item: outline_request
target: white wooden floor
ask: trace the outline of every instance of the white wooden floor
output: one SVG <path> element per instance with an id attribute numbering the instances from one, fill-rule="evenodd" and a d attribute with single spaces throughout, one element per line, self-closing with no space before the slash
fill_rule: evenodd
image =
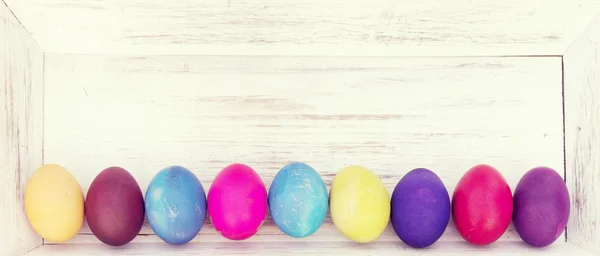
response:
<path id="1" fill-rule="evenodd" d="M 92 244 L 46 245 L 24 256 L 77 256 L 84 255 L 93 256 L 114 255 L 135 256 L 156 255 L 161 254 L 173 256 L 210 255 L 222 255 L 226 256 L 243 255 L 271 255 L 275 256 L 288 255 L 298 256 L 309 255 L 362 256 L 366 255 L 377 256 L 400 255 L 411 256 L 424 255 L 463 256 L 467 255 L 472 256 L 561 256 L 568 255 L 589 256 L 596 255 L 569 244 L 563 243 L 540 249 L 535 249 L 518 242 L 504 242 L 485 247 L 473 247 L 464 242 L 439 242 L 427 249 L 415 249 L 406 247 L 397 242 L 374 242 L 367 244 L 315 242 L 295 242 L 289 241 L 280 243 L 259 243 L 239 242 L 234 245 L 230 243 L 193 243 L 182 246 L 170 246 L 164 243 L 139 244 L 130 244 L 123 247 L 113 248 L 97 243 Z"/>

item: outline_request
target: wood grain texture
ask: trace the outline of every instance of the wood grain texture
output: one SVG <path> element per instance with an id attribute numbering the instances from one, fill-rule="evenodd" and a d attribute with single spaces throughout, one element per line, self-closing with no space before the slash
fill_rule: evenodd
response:
<path id="1" fill-rule="evenodd" d="M 350 164 L 363 165 L 377 173 L 390 192 L 402 176 L 413 168 L 428 167 L 438 173 L 452 194 L 455 185 L 466 170 L 481 162 L 498 167 L 513 188 L 523 173 L 535 166 L 547 165 L 563 173 L 561 58 L 555 57 L 533 58 L 408 58 L 300 57 L 229 57 L 143 56 L 133 57 L 51 54 L 46 56 L 45 161 L 63 165 L 74 174 L 86 191 L 96 174 L 106 167 L 118 165 L 130 171 L 144 191 L 152 178 L 161 168 L 174 164 L 186 166 L 197 175 L 207 191 L 215 175 L 229 163 L 242 162 L 255 168 L 268 186 L 278 170 L 291 161 L 304 161 L 320 172 L 328 185 L 338 170 Z M 251 241 L 291 241 L 269 221 Z M 328 218 L 317 234 L 306 241 L 345 241 Z M 225 242 L 208 223 L 195 241 Z M 159 241 L 146 223 L 136 241 L 143 242 Z M 86 225 L 73 243 L 96 242 Z M 451 224 L 442 240 L 452 241 L 461 240 Z M 388 228 L 378 241 L 398 241 L 392 229 Z M 502 240 L 520 240 L 511 226 Z"/>
<path id="2" fill-rule="evenodd" d="M 0 255 L 20 255 L 42 244 L 42 239 L 34 233 L 26 218 L 23 202 L 25 187 L 30 173 L 40 166 L 42 161 L 43 69 L 43 54 L 38 46 L 4 4 L 0 3 L 0 228 Z"/>
<path id="3" fill-rule="evenodd" d="M 600 17 L 598 17 L 573 45 L 564 57 L 564 88 L 565 112 L 566 180 L 571 196 L 572 205 L 570 221 L 567 230 L 568 241 L 594 251 L 600 254 L 600 199 L 599 195 L 600 181 Z"/>
<path id="4" fill-rule="evenodd" d="M 464 242 L 439 242 L 426 249 L 413 249 L 405 246 L 399 242 L 374 242 L 367 244 L 359 244 L 347 242 L 330 243 L 326 242 L 304 242 L 268 243 L 236 242 L 235 247 L 230 243 L 207 243 L 201 242 L 178 246 L 169 246 L 164 243 L 138 244 L 129 244 L 121 248 L 111 248 L 101 244 L 78 244 L 46 245 L 26 255 L 27 256 L 75 256 L 86 255 L 90 256 L 119 255 L 139 256 L 148 255 L 175 255 L 182 256 L 211 255 L 211 254 L 228 256 L 239 255 L 271 255 L 275 256 L 286 255 L 296 256 L 311 255 L 354 256 L 387 256 L 392 255 L 415 256 L 429 255 L 442 256 L 556 256 L 572 255 L 593 256 L 590 252 L 565 243 L 555 244 L 547 248 L 537 249 L 527 246 L 520 242 L 500 242 L 489 246 L 479 247 L 471 246 Z"/>
<path id="5" fill-rule="evenodd" d="M 46 52 L 56 53 L 125 54 L 210 55 L 301 55 L 376 56 L 539 55 L 561 55 L 600 10 L 600 0 L 508 0 L 504 1 L 486 0 L 456 0 L 440 2 L 435 0 L 392 1 L 388 0 L 302 0 L 264 0 L 258 1 L 236 0 L 204 0 L 149 1 L 145 0 L 113 1 L 79 0 L 5 0 Z"/>

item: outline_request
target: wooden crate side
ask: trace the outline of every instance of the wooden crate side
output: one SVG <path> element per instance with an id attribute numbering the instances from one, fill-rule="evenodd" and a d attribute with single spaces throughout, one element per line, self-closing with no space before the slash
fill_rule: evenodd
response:
<path id="1" fill-rule="evenodd" d="M 438 242 L 433 246 L 425 249 L 419 249 L 411 248 L 398 241 L 390 242 L 372 242 L 368 244 L 360 244 L 349 242 L 334 242 L 290 241 L 282 243 L 266 243 L 241 241 L 235 243 L 223 242 L 205 242 L 193 243 L 183 246 L 170 246 L 165 243 L 138 243 L 130 244 L 125 248 L 118 250 L 100 243 L 47 245 L 33 251 L 25 256 L 79 256 L 92 254 L 96 256 L 114 256 L 116 251 L 121 256 L 152 256 L 156 255 L 169 256 L 196 255 L 243 256 L 320 256 L 324 255 L 331 256 L 363 256 L 367 255 L 386 256 L 390 255 L 413 256 L 522 256 L 562 256 L 566 255 L 589 256 L 594 256 L 591 252 L 566 243 L 555 244 L 548 248 L 540 249 L 528 246 L 519 242 L 498 242 L 491 246 L 473 246 L 465 242 L 448 241 Z"/>
<path id="2" fill-rule="evenodd" d="M 567 229 L 567 241 L 587 249 L 600 253 L 600 153 L 600 17 L 598 17 L 570 48 L 566 53 L 563 59 L 564 71 L 565 146 L 566 181 L 571 195 L 571 217 Z"/>
<path id="3" fill-rule="evenodd" d="M 29 175 L 42 164 L 43 108 L 43 53 L 37 44 L 12 13 L 4 4 L 0 4 L 0 208 L 0 226 L 2 230 L 0 234 L 0 255 L 21 255 L 41 245 L 43 241 L 32 229 L 28 223 L 24 209 L 23 200 L 25 188 Z"/>
<path id="4" fill-rule="evenodd" d="M 131 0 L 127 1 L 63 0 L 5 0 L 32 33 L 46 52 L 57 53 L 166 55 L 225 54 L 230 55 L 377 56 L 452 56 L 561 55 L 600 9 L 600 3 L 595 0 L 498 1 L 492 0 L 451 0 L 442 5 L 438 0 L 408 0 L 400 1 L 378 0 L 301 0 L 222 1 L 218 0 L 197 1 L 193 0 L 161 1 Z"/>

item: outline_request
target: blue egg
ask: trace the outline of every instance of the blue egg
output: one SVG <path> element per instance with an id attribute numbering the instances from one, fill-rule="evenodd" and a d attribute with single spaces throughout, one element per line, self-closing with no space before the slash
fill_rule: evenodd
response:
<path id="1" fill-rule="evenodd" d="M 314 233 L 323 223 L 328 211 L 328 194 L 326 186 L 320 175 L 311 167 L 305 163 L 294 162 L 283 167 L 276 175 L 270 186 L 268 196 L 268 202 L 271 215 L 278 228 L 291 237 L 299 238 L 306 237 Z"/>
<path id="2" fill-rule="evenodd" d="M 189 170 L 180 166 L 170 166 L 158 172 L 150 183 L 145 195 L 145 210 L 148 221 L 152 229 L 158 237 L 169 244 L 178 245 L 184 244 L 190 241 L 198 234 L 202 227 L 206 216 L 206 197 L 204 189 L 197 177 Z"/>

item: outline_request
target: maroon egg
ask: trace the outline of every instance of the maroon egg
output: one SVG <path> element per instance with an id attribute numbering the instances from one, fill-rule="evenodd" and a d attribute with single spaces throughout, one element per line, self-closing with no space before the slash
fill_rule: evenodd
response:
<path id="1" fill-rule="evenodd" d="M 127 171 L 120 167 L 109 167 L 98 174 L 91 184 L 86 196 L 85 209 L 87 222 L 93 234 L 101 241 L 106 244 L 113 246 L 120 246 L 128 243 L 134 239 L 140 231 L 144 221 L 145 213 L 143 196 L 140 188 L 134 177 Z"/>

